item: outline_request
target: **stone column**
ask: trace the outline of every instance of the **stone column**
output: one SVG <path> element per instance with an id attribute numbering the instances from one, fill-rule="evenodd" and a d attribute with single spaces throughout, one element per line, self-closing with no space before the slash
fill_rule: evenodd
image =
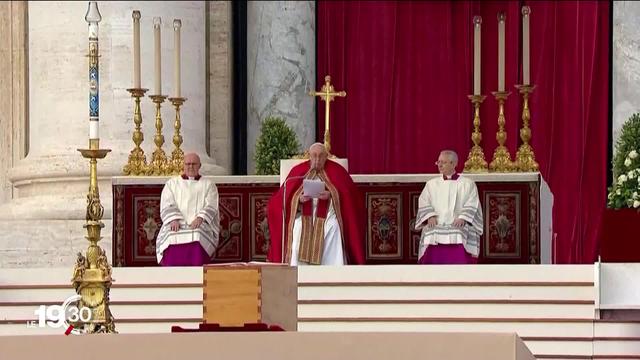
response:
<path id="1" fill-rule="evenodd" d="M 232 74 L 233 54 L 231 25 L 232 21 L 232 6 L 230 1 L 208 1 L 209 49 L 209 81 L 208 98 L 209 106 L 208 119 L 210 124 L 209 139 L 209 146 L 211 154 L 215 154 L 216 163 L 225 169 L 225 174 L 232 174 L 232 141 L 233 137 L 232 130 Z"/>
<path id="2" fill-rule="evenodd" d="M 308 147 L 315 139 L 315 100 L 307 94 L 315 88 L 315 1 L 273 1 L 267 2 L 249 1 L 247 9 L 247 93 L 248 108 L 247 131 L 247 155 L 248 173 L 255 173 L 254 153 L 256 140 L 260 133 L 261 122 L 270 115 L 282 117 L 294 130 L 302 147 Z"/>
<path id="3" fill-rule="evenodd" d="M 26 1 L 12 1 L 8 2 L 0 2 L 0 34 L 6 35 L 0 38 L 0 99 L 4 99 L 0 103 L 0 205 L 9 201 L 13 198 L 13 188 L 9 179 L 9 171 L 13 165 L 25 156 L 26 150 L 26 135 L 27 65 L 26 61 L 27 5 Z"/>
<path id="4" fill-rule="evenodd" d="M 622 126 L 633 113 L 640 112 L 640 60 L 640 25 L 637 20 L 640 16 L 640 3 L 633 1 L 617 1 L 613 3 L 613 59 L 610 59 L 613 63 L 613 122 L 612 147 L 615 155 L 615 145 L 619 137 Z"/>
<path id="5" fill-rule="evenodd" d="M 84 222 L 88 184 L 88 163 L 75 149 L 88 147 L 88 132 L 87 25 L 84 19 L 88 2 L 28 2 L 29 76 L 29 154 L 10 169 L 9 177 L 17 191 L 12 201 L 0 207 L 0 267 L 71 266 L 77 252 L 86 248 Z M 98 163 L 100 194 L 105 209 L 102 247 L 111 255 L 111 219 L 112 211 L 111 176 L 121 175 L 129 153 L 134 145 L 131 139 L 134 126 L 132 121 L 133 103 L 126 89 L 132 86 L 132 11 L 137 8 L 142 13 L 141 27 L 142 87 L 153 89 L 153 42 L 152 19 L 157 16 L 162 17 L 163 95 L 173 95 L 173 18 L 182 18 L 182 93 L 188 100 L 181 110 L 183 143 L 184 151 L 196 151 L 201 154 L 204 174 L 211 175 L 224 173 L 212 158 L 206 155 L 205 76 L 207 51 L 205 45 L 205 1 L 138 2 L 103 2 L 99 4 L 102 19 L 99 30 L 100 48 L 100 129 L 101 147 L 112 149 L 112 153 Z M 149 161 L 154 147 L 154 106 L 149 98 L 143 98 L 142 105 L 144 141 L 142 145 Z M 165 152 L 170 156 L 172 148 L 174 110 L 168 101 L 163 106 Z"/>

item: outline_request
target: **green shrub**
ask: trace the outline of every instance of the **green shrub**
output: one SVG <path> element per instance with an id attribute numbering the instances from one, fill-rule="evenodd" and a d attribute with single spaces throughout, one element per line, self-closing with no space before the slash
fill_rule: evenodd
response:
<path id="1" fill-rule="evenodd" d="M 613 186 L 609 188 L 608 202 L 608 206 L 614 208 L 636 208 L 640 209 L 640 183 L 639 179 L 640 175 L 640 113 L 635 113 L 623 124 L 620 137 L 616 144 L 614 157 L 612 162 L 613 168 L 614 182 Z"/>
<path id="2" fill-rule="evenodd" d="M 291 158 L 298 153 L 300 146 L 295 133 L 286 123 L 282 118 L 270 116 L 263 121 L 261 128 L 261 133 L 256 143 L 256 149 L 254 159 L 256 163 L 256 170 L 258 175 L 279 175 L 280 160 Z"/>

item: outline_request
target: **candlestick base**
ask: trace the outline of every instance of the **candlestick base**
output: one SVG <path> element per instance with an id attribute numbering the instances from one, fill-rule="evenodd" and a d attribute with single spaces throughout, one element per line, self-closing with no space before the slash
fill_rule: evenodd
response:
<path id="1" fill-rule="evenodd" d="M 474 107 L 474 121 L 473 119 L 474 130 L 472 134 L 472 139 L 473 145 L 468 156 L 467 160 L 464 165 L 464 171 L 468 173 L 484 173 L 488 172 L 488 166 L 483 150 L 480 145 L 482 138 L 480 127 L 480 117 L 479 113 L 480 105 L 486 97 L 482 95 L 469 95 L 468 97 L 471 101 Z"/>
<path id="2" fill-rule="evenodd" d="M 164 151 L 162 147 L 164 143 L 164 137 L 162 134 L 163 122 L 162 124 L 161 105 L 167 97 L 163 95 L 150 95 L 150 97 L 156 106 L 156 112 L 155 121 L 156 133 L 154 137 L 154 141 L 156 148 L 152 155 L 152 160 L 147 169 L 146 174 L 156 176 L 171 175 L 171 168 Z"/>
<path id="3" fill-rule="evenodd" d="M 184 166 L 184 153 L 181 147 L 183 139 L 180 133 L 181 125 L 180 108 L 184 103 L 188 99 L 181 97 L 173 97 L 169 99 L 175 108 L 174 132 L 173 139 L 174 149 L 172 152 L 170 163 L 171 170 L 173 174 L 178 175 L 182 173 Z"/>
<path id="4" fill-rule="evenodd" d="M 143 150 L 140 146 L 144 139 L 144 136 L 141 130 L 142 116 L 140 108 L 140 98 L 143 97 L 147 89 L 137 88 L 131 88 L 126 90 L 128 91 L 134 99 L 135 104 L 134 107 L 134 114 L 133 119 L 135 127 L 132 137 L 132 139 L 135 145 L 131 151 L 127 163 L 123 168 L 124 175 L 145 175 L 148 167 L 146 157 Z"/>
<path id="5" fill-rule="evenodd" d="M 499 91 L 492 93 L 498 102 L 499 107 L 498 124 L 499 128 L 496 134 L 496 138 L 498 145 L 494 152 L 492 162 L 488 165 L 491 172 L 513 172 L 515 167 L 513 162 L 511 160 L 511 156 L 508 150 L 504 145 L 507 138 L 507 134 L 504 129 L 506 120 L 505 121 L 504 108 L 504 103 L 511 92 Z"/>
<path id="6" fill-rule="evenodd" d="M 539 171 L 539 166 L 535 159 L 535 156 L 532 148 L 529 144 L 531 137 L 531 130 L 529 126 L 530 120 L 530 111 L 528 103 L 529 96 L 533 91 L 536 85 L 515 85 L 515 86 L 523 96 L 523 104 L 522 117 L 523 125 L 520 131 L 520 136 L 522 143 L 516 153 L 515 165 L 518 171 L 527 172 L 535 172 Z"/>
<path id="7" fill-rule="evenodd" d="M 112 269 L 108 262 L 105 251 L 97 244 L 101 238 L 101 230 L 105 226 L 101 220 L 105 209 L 101 204 L 97 176 L 97 160 L 105 157 L 111 149 L 99 149 L 99 139 L 90 139 L 90 149 L 78 149 L 83 157 L 90 160 L 89 190 L 87 196 L 86 223 L 83 227 L 87 230 L 86 238 L 89 242 L 86 254 L 78 253 L 76 263 L 73 270 L 72 284 L 77 294 L 80 295 L 79 306 L 85 307 L 90 310 L 90 319 L 86 321 L 79 321 L 69 324 L 85 333 L 117 333 L 113 317 L 110 310 L 110 301 L 109 296 L 112 283 Z"/>

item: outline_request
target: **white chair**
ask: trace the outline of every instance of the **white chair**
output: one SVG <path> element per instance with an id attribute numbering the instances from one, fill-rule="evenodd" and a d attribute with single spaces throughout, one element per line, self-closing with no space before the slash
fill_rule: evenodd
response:
<path id="1" fill-rule="evenodd" d="M 293 167 L 309 159 L 280 159 L 280 185 L 282 185 L 284 181 Z M 344 158 L 331 158 L 330 161 L 334 161 L 341 165 L 348 171 L 348 159 Z"/>

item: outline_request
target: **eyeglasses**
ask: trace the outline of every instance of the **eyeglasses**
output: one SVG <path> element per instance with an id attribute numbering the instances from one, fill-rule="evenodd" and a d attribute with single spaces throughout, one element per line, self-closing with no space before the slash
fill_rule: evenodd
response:
<path id="1" fill-rule="evenodd" d="M 196 166 L 200 165 L 200 163 L 184 163 L 185 166 Z"/>
<path id="2" fill-rule="evenodd" d="M 441 160 L 437 161 L 436 160 L 435 165 L 446 164 L 450 164 L 453 162 L 451 161 L 439 161 Z"/>

